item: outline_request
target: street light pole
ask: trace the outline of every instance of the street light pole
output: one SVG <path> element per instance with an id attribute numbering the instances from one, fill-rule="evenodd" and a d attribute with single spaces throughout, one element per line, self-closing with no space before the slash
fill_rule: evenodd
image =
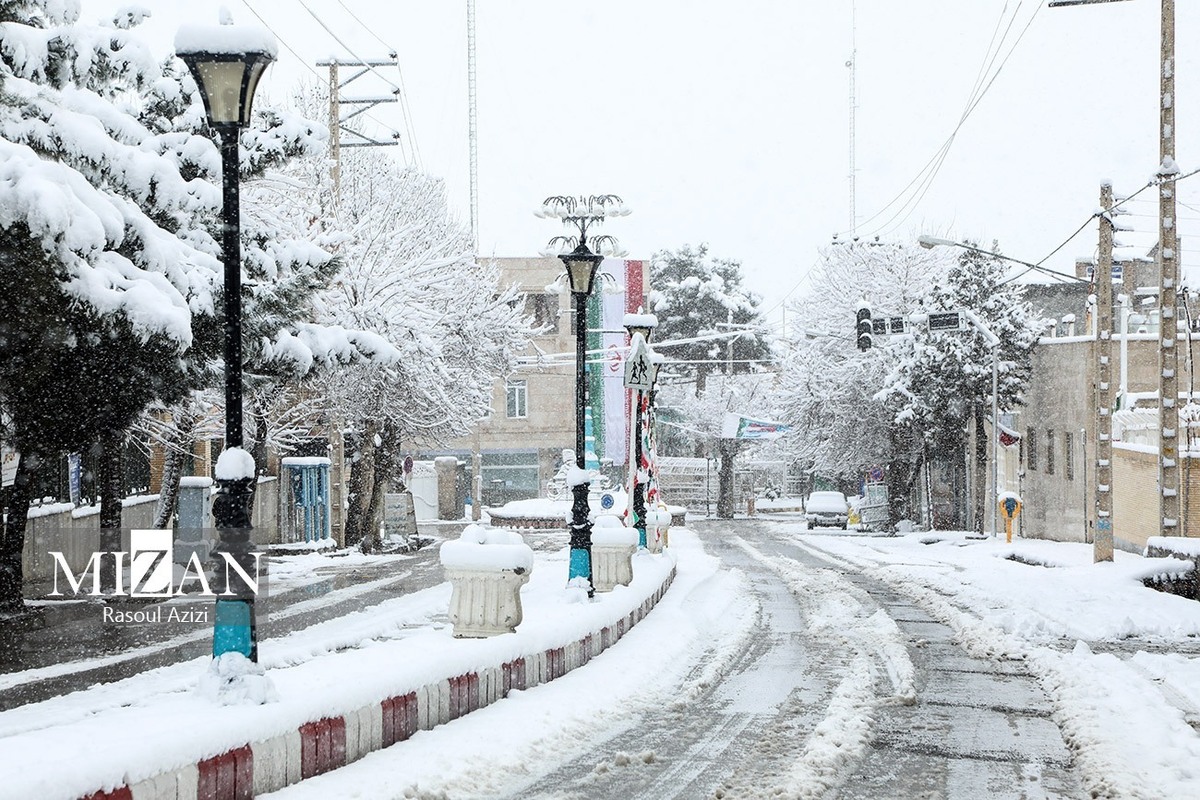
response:
<path id="1" fill-rule="evenodd" d="M 213 553 L 225 555 L 223 580 L 218 578 L 218 598 L 215 603 L 213 658 L 235 651 L 257 662 L 257 638 L 255 604 L 257 581 L 251 583 L 246 577 L 258 573 L 258 557 L 251 536 L 251 502 L 256 475 L 253 458 L 243 448 L 242 395 L 241 280 L 239 168 L 238 147 L 240 130 L 249 122 L 254 92 L 266 67 L 276 58 L 277 47 L 274 37 L 264 30 L 223 25 L 219 26 L 189 26 L 179 29 L 175 42 L 176 55 L 185 62 L 196 83 L 203 100 L 209 124 L 219 135 L 222 161 L 223 200 L 222 217 L 222 255 L 224 274 L 225 444 L 215 468 L 217 487 L 212 510 L 220 541 Z M 231 576 L 231 560 L 237 568 Z"/>
<path id="2" fill-rule="evenodd" d="M 585 581 L 589 597 L 593 596 L 594 586 L 592 566 L 590 505 L 588 500 L 590 477 L 585 474 L 585 409 L 587 405 L 587 304 L 604 251 L 615 255 L 619 250 L 616 240 L 610 236 L 593 236 L 592 241 L 600 252 L 593 252 L 588 246 L 588 230 L 602 223 L 607 217 L 628 215 L 629 210 L 617 195 L 594 195 L 587 197 L 555 196 L 547 198 L 535 215 L 544 218 L 558 218 L 571 233 L 551 238 L 549 245 L 551 252 L 562 260 L 575 309 L 576 341 L 575 424 L 575 446 L 576 472 L 570 477 L 573 499 L 571 513 L 568 582 Z"/>
<path id="3" fill-rule="evenodd" d="M 592 566 L 590 509 L 588 497 L 590 484 L 577 476 L 572 487 L 573 496 L 570 541 L 569 579 L 586 578 L 590 597 L 594 589 Z M 576 335 L 575 442 L 576 468 L 581 471 L 585 469 L 585 409 L 588 404 L 586 360 L 587 318 L 587 306 L 590 287 L 589 281 L 588 291 L 572 291 L 575 309 Z M 583 252 L 577 254 L 577 258 L 591 255 L 586 246 L 580 245 Z"/>
<path id="4" fill-rule="evenodd" d="M 992 500 L 991 537 L 996 538 L 998 531 L 999 498 L 1000 494 L 999 482 L 999 430 L 998 395 L 998 356 L 999 342 L 995 341 L 991 346 L 992 363 L 991 367 L 992 375 L 992 426 L 991 435 L 993 495 Z"/>

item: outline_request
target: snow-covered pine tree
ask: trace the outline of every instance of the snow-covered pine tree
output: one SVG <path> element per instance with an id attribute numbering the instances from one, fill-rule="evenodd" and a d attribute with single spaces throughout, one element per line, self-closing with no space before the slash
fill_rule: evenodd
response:
<path id="1" fill-rule="evenodd" d="M 212 310 L 220 266 L 209 250 L 195 245 L 189 222 L 198 206 L 219 203 L 219 192 L 180 173 L 175 164 L 147 145 L 155 135 L 137 120 L 138 97 L 162 76 L 158 65 L 122 25 L 94 26 L 78 23 L 79 3 L 67 0 L 0 3 L 0 181 L 7 188 L 0 212 L 0 281 L 26 290 L 5 292 L 3 311 L 5 356 L 0 373 L 0 401 L 11 421 L 6 440 L 21 451 L 16 485 L 5 489 L 9 515 L 0 549 L 0 608 L 22 607 L 21 562 L 25 520 L 35 471 L 65 450 L 78 450 L 102 439 L 111 453 L 121 432 L 148 401 L 178 392 L 184 383 L 179 355 L 193 344 L 192 314 Z M 110 497 L 101 525 L 110 532 L 120 526 Z"/>
<path id="2" fill-rule="evenodd" d="M 923 428 L 930 457 L 951 464 L 963 464 L 969 438 L 975 442 L 972 525 L 980 533 L 988 515 L 986 418 L 990 416 L 992 387 L 991 352 L 981 335 L 969 330 L 914 338 L 912 356 L 897 363 L 887 394 L 892 402 L 899 402 L 899 418 L 912 420 Z M 1004 280 L 1009 269 L 1001 258 L 965 249 L 951 265 L 944 279 L 932 287 L 924 306 L 929 311 L 970 310 L 1001 340 L 998 351 L 999 409 L 1003 411 L 1017 407 L 1030 375 L 1032 350 L 1043 327 L 1016 284 Z M 998 244 L 993 243 L 992 252 L 999 254 Z"/>
<path id="3" fill-rule="evenodd" d="M 707 375 L 725 371 L 725 365 L 717 362 L 723 359 L 732 362 L 733 373 L 755 372 L 755 365 L 745 362 L 771 358 L 771 348 L 764 332 L 760 297 L 743 286 L 742 264 L 734 260 L 709 257 L 706 244 L 695 248 L 685 245 L 674 251 L 662 250 L 652 258 L 649 305 L 659 322 L 653 337 L 659 342 L 734 332 L 727 325 L 746 326 L 743 334 L 734 339 L 702 341 L 670 348 L 671 359 L 695 363 L 675 365 L 672 370 L 695 376 L 695 391 L 702 392 Z"/>

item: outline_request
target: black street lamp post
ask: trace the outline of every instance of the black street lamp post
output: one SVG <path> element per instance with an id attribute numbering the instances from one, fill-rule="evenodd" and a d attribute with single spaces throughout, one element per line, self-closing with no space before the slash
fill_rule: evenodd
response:
<path id="1" fill-rule="evenodd" d="M 575 455 L 577 471 L 585 470 L 585 410 L 588 404 L 587 381 L 587 304 L 603 254 L 591 250 L 588 246 L 588 229 L 601 223 L 606 217 L 627 215 L 629 211 L 615 194 L 586 197 L 555 196 L 545 200 L 536 215 L 545 218 L 557 218 L 576 232 L 572 235 L 553 237 L 549 246 L 572 250 L 556 253 L 566 267 L 566 275 L 575 310 L 576 359 L 575 406 Z M 590 519 L 589 482 L 578 475 L 573 479 L 570 531 L 569 583 L 581 578 L 587 582 L 589 598 L 594 592 L 591 551 L 592 523 Z M 609 236 L 593 236 L 592 241 L 597 250 L 617 254 L 616 240 Z"/>
<path id="2" fill-rule="evenodd" d="M 581 470 L 585 469 L 585 409 L 588 405 L 586 359 L 587 355 L 587 306 L 597 268 L 603 257 L 592 253 L 583 242 L 569 254 L 560 256 L 567 269 L 575 310 L 576 332 L 575 431 L 575 449 L 576 467 Z M 591 538 L 592 524 L 589 517 L 589 483 L 578 482 L 573 486 L 572 519 L 570 526 L 570 552 L 569 579 L 586 577 L 591 595 L 593 583 L 592 575 Z"/>
<path id="3" fill-rule="evenodd" d="M 209 124 L 219 134 L 223 178 L 222 253 L 224 272 L 224 334 L 225 444 L 216 468 L 217 488 L 213 503 L 213 515 L 220 539 L 214 554 L 226 553 L 248 575 L 258 572 L 252 539 L 251 506 L 255 477 L 252 458 L 243 450 L 239 161 L 238 145 L 240 131 L 249 121 L 254 92 L 266 67 L 276 58 L 275 37 L 259 29 L 219 25 L 182 27 L 176 37 L 176 53 L 188 67 L 202 96 Z M 257 638 L 254 602 L 256 589 L 238 575 L 231 580 L 229 564 L 226 560 L 224 583 L 218 578 L 213 645 L 214 658 L 228 652 L 239 652 L 257 662 Z"/>

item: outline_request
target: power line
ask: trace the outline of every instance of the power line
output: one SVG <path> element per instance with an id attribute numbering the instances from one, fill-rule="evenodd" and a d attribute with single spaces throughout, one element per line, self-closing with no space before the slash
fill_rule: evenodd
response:
<path id="1" fill-rule="evenodd" d="M 270 26 L 262 15 L 250 4 L 249 0 L 242 0 L 243 4 L 250 12 L 276 39 L 286 50 L 290 53 L 310 72 L 321 82 L 325 82 L 326 78 L 319 73 L 281 36 Z M 368 113 L 362 115 L 395 134 L 399 135 L 394 127 Z"/>
<path id="2" fill-rule="evenodd" d="M 250 5 L 249 0 L 242 0 L 243 4 L 276 39 L 287 50 L 307 69 L 311 72 L 320 80 L 325 80 L 316 70 L 271 27 L 261 15 Z"/>
<path id="3" fill-rule="evenodd" d="M 357 53 L 338 36 L 311 8 L 304 0 L 298 0 L 300 4 L 329 35 L 368 71 L 375 75 L 397 91 L 403 94 L 402 88 L 380 73 L 365 59 Z M 412 161 L 419 169 L 421 166 L 418 155 L 414 147 L 412 153 Z M 398 133 L 393 127 L 384 125 L 395 133 Z M 406 152 L 406 161 L 408 155 Z"/>
<path id="4" fill-rule="evenodd" d="M 1039 4 L 999 65 L 975 98 L 970 103 L 959 122 L 943 147 L 937 164 L 924 181 L 920 193 L 902 207 L 901 211 L 907 208 L 907 212 L 897 220 L 900 210 L 874 231 L 883 235 L 892 233 L 907 220 L 929 191 L 948 155 L 953 142 L 970 115 L 976 109 L 992 86 L 1025 36 L 1043 6 Z M 1019 3 L 1001 41 L 1001 48 L 1020 10 L 1021 3 Z M 992 58 L 994 64 L 995 56 L 999 52 L 999 47 Z M 894 220 L 895 224 L 887 228 Z"/>
<path id="5" fill-rule="evenodd" d="M 1136 197 L 1147 189 L 1165 183 L 1171 183 L 1176 184 L 1199 173 L 1200 168 L 1187 173 L 1165 180 L 1151 180 L 1132 194 L 1115 203 L 1112 208 L 1114 211 L 1126 203 L 1133 201 Z M 1090 225 L 1097 215 L 1093 214 L 1076 230 L 1046 256 L 1036 263 L 1039 267 L 1046 261 L 1061 250 L 1080 233 Z"/>
<path id="6" fill-rule="evenodd" d="M 961 117 L 950 135 L 929 160 L 895 197 L 863 223 L 869 223 L 883 216 L 899 202 L 899 207 L 888 219 L 874 228 L 873 233 L 884 235 L 892 232 L 906 221 L 928 192 L 948 156 L 951 147 L 958 133 L 992 86 L 1032 25 L 1044 4 L 1040 2 L 1015 41 L 985 83 L 982 79 L 995 62 L 1019 15 L 1022 3 L 1018 3 L 999 42 L 993 50 L 991 45 L 996 43 L 996 35 L 1009 8 L 1007 3 L 1002 11 L 980 71 Z"/>
<path id="7" fill-rule="evenodd" d="M 337 0 L 352 18 L 372 36 L 385 47 L 390 54 L 397 59 L 396 65 L 399 81 L 400 99 L 401 110 L 404 116 L 405 124 L 418 164 L 421 160 L 418 141 L 415 131 L 415 125 L 408 102 L 403 73 L 398 58 L 398 51 L 380 37 L 372 27 L 363 22 L 343 0 Z"/>

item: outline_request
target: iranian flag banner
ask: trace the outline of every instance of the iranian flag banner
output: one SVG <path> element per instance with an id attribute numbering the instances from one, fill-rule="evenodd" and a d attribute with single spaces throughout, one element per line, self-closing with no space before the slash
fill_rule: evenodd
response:
<path id="1" fill-rule="evenodd" d="M 604 459 L 609 459 L 614 464 L 625 464 L 628 458 L 628 421 L 631 408 L 630 392 L 624 388 L 624 370 L 628 339 L 622 325 L 625 313 L 637 313 L 645 305 L 645 293 L 643 276 L 644 261 L 607 258 L 600 265 L 600 272 L 609 276 L 593 289 L 601 293 L 602 301 L 601 327 L 607 332 L 603 335 L 603 378 Z"/>

